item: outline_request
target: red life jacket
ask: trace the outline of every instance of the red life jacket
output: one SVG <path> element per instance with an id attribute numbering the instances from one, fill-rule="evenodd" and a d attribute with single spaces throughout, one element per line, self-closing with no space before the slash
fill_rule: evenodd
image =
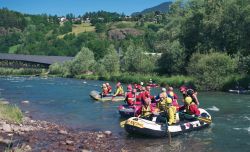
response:
<path id="1" fill-rule="evenodd" d="M 143 97 L 150 98 L 151 98 L 150 92 L 149 91 L 145 91 L 144 94 L 145 96 Z"/>
<path id="2" fill-rule="evenodd" d="M 124 100 L 126 100 L 128 105 L 133 105 L 134 103 L 134 94 L 132 92 L 128 92 L 126 96 L 126 99 Z"/>
<path id="3" fill-rule="evenodd" d="M 109 93 L 107 88 L 103 88 L 102 93 L 105 97 L 108 93 Z"/>
<path id="4" fill-rule="evenodd" d="M 111 93 L 112 92 L 112 88 L 109 84 L 108 89 L 108 93 Z"/>
<path id="5" fill-rule="evenodd" d="M 200 114 L 200 112 L 196 104 L 192 103 L 187 107 L 186 106 L 187 112 L 190 112 L 188 113 L 193 114 L 197 116 L 201 115 Z"/>
<path id="6" fill-rule="evenodd" d="M 141 93 L 138 93 L 140 94 L 136 95 L 136 102 L 141 102 Z"/>

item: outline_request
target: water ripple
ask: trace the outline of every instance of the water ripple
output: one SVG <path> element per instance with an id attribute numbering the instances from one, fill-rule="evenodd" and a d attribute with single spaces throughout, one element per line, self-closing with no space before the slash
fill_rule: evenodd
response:
<path id="1" fill-rule="evenodd" d="M 207 108 L 207 110 L 214 111 L 220 111 L 220 109 L 215 106 L 210 107 L 212 108 Z"/>

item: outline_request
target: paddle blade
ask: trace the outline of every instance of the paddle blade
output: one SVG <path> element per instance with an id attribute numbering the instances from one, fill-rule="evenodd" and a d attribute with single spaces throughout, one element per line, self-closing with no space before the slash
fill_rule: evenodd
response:
<path id="1" fill-rule="evenodd" d="M 120 122 L 120 127 L 123 128 L 124 128 L 126 121 L 126 120 Z"/>
<path id="2" fill-rule="evenodd" d="M 208 124 L 211 124 L 212 122 L 212 120 L 204 117 L 198 117 L 198 120 L 204 122 Z"/>

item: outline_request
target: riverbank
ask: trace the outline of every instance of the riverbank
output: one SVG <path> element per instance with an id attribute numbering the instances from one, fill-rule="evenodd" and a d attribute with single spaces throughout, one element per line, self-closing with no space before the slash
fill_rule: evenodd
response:
<path id="1" fill-rule="evenodd" d="M 14 118 L 5 117 L 4 119 L 0 117 L 0 151 L 44 151 L 42 152 L 51 151 L 80 151 L 84 152 L 93 151 L 128 151 L 123 148 L 124 146 L 117 137 L 113 136 L 111 131 L 96 132 L 76 130 L 55 124 L 50 122 L 37 120 L 32 120 L 30 115 L 26 116 L 22 117 L 22 122 L 10 121 Z M 1 110 L 9 106 L 1 104 Z M 10 115 L 9 117 L 14 117 Z"/>
<path id="2" fill-rule="evenodd" d="M 118 82 L 118 81 L 124 83 L 137 83 L 144 82 L 145 84 L 149 82 L 150 79 L 152 79 L 153 83 L 159 84 L 162 86 L 170 85 L 168 86 L 178 87 L 184 84 L 193 86 L 194 84 L 193 78 L 191 77 L 181 75 L 171 76 L 172 77 L 161 76 L 154 74 L 145 74 L 129 73 L 125 73 L 127 72 L 118 75 L 112 76 L 111 75 L 107 76 L 101 76 L 93 74 L 83 74 L 72 76 L 68 75 L 56 74 L 50 74 L 47 70 L 43 69 L 24 69 L 0 68 L 0 75 L 7 76 L 11 75 L 18 76 L 41 76 L 58 77 L 62 77 L 69 78 L 67 77 L 80 79 L 95 80 L 100 80 Z"/>
<path id="3" fill-rule="evenodd" d="M 212 90 L 203 90 L 199 88 L 207 88 L 204 86 L 196 86 L 195 80 L 193 77 L 189 76 L 179 75 L 167 77 L 168 76 L 161 76 L 154 74 L 149 74 L 127 73 L 127 72 L 114 76 L 101 76 L 93 74 L 82 74 L 73 76 L 53 73 L 49 73 L 49 70 L 43 69 L 27 69 L 19 68 L 21 69 L 5 68 L 0 68 L 0 75 L 5 76 L 34 76 L 53 77 L 74 78 L 80 79 L 93 80 L 98 80 L 109 81 L 127 83 L 139 83 L 141 82 L 148 83 L 150 79 L 152 79 L 154 83 L 158 84 L 161 86 L 165 87 L 169 86 L 178 87 L 182 85 L 190 86 L 194 87 L 198 87 L 199 91 L 214 91 Z M 229 79 L 224 83 L 222 89 L 221 87 L 220 91 L 227 91 L 236 87 L 237 85 L 245 89 L 249 89 L 250 80 L 250 76 L 234 75 L 232 75 L 230 79 Z"/>

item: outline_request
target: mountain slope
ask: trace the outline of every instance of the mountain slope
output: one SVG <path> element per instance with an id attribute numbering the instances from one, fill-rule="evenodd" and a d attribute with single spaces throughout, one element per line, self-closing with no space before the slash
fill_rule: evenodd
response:
<path id="1" fill-rule="evenodd" d="M 140 14 L 144 14 L 152 12 L 159 11 L 163 13 L 165 13 L 169 11 L 169 6 L 173 3 L 171 2 L 165 2 L 163 3 L 162 3 L 156 6 L 149 8 L 146 9 L 140 12 L 136 12 L 131 14 L 132 16 Z"/>

